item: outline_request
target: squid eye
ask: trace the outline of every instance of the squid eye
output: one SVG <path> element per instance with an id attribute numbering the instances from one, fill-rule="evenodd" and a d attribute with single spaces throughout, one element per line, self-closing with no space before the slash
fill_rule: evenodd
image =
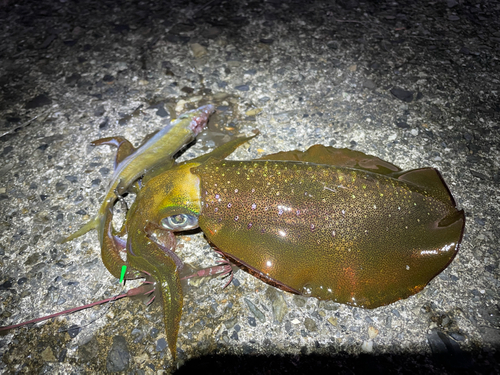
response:
<path id="1" fill-rule="evenodd" d="M 190 215 L 186 214 L 178 214 L 172 216 L 166 217 L 161 220 L 161 224 L 164 228 L 175 231 L 187 230 L 192 229 L 198 227 L 198 220 L 197 216 Z"/>

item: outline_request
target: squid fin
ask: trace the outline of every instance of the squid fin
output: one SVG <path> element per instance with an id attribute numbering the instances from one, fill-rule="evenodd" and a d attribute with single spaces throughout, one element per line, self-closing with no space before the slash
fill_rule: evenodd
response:
<path id="1" fill-rule="evenodd" d="M 418 187 L 425 191 L 430 195 L 441 200 L 445 203 L 455 206 L 455 202 L 439 171 L 433 168 L 421 168 L 395 174 L 394 177 Z"/>
<path id="2" fill-rule="evenodd" d="M 370 172 L 387 175 L 401 171 L 400 168 L 375 156 L 365 154 L 359 151 L 350 150 L 346 148 L 339 149 L 332 147 L 320 145 L 314 145 L 305 151 L 301 151 L 297 150 L 281 152 L 264 156 L 256 160 L 274 160 L 293 161 L 308 162 L 312 163 L 330 165 L 338 167 L 345 167 L 365 170 Z"/>

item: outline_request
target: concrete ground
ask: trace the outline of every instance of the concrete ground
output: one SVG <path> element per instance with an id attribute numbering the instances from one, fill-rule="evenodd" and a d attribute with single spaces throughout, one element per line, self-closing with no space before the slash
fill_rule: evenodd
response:
<path id="1" fill-rule="evenodd" d="M 206 152 L 234 137 L 258 129 L 260 134 L 231 157 L 246 160 L 282 150 L 305 149 L 314 144 L 346 147 L 379 157 L 404 169 L 435 167 L 441 172 L 459 207 L 466 212 L 465 234 L 457 258 L 418 295 L 370 311 L 282 292 L 240 270 L 226 289 L 222 279 L 203 279 L 187 288 L 178 342 L 178 360 L 174 363 L 166 345 L 160 307 L 126 299 L 10 332 L 0 338 L 0 373 L 65 373 L 120 372 L 144 374 L 197 371 L 224 373 L 302 373 L 316 371 L 391 373 L 497 373 L 500 341 L 499 279 L 499 220 L 500 3 L 488 0 L 384 1 L 341 0 L 333 1 L 142 1 L 2 0 L 0 10 L 0 326 L 15 324 L 119 294 L 125 288 L 104 268 L 95 231 L 61 246 L 58 241 L 88 220 L 97 212 L 113 170 L 114 149 L 89 146 L 91 140 L 121 134 L 138 145 L 145 136 L 169 123 L 168 107 L 173 105 L 178 113 L 211 102 L 218 110 L 196 144 L 184 153 L 182 161 Z M 177 251 L 183 261 L 197 267 L 211 266 L 218 258 L 200 232 L 179 235 Z"/>

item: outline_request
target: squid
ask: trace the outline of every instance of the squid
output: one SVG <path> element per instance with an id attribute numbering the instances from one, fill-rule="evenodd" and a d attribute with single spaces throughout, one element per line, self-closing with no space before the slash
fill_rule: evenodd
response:
<path id="1" fill-rule="evenodd" d="M 174 358 L 183 302 L 181 280 L 188 272 L 175 252 L 174 233 L 199 228 L 214 248 L 230 261 L 269 284 L 292 293 L 369 309 L 389 304 L 420 292 L 430 281 L 450 264 L 458 252 L 465 224 L 465 211 L 456 209 L 456 203 L 440 173 L 435 168 L 423 168 L 405 171 L 392 164 L 361 152 L 316 145 L 304 152 L 298 151 L 283 152 L 248 161 L 230 161 L 226 159 L 238 146 L 248 141 L 250 137 L 236 139 L 200 157 L 167 168 L 146 179 L 126 217 L 125 226 L 128 237 L 121 247 L 127 250 L 127 266 L 150 275 L 156 282 L 155 292 L 163 307 L 168 346 Z M 109 232 L 109 236 L 118 244 L 117 236 Z"/>
<path id="2" fill-rule="evenodd" d="M 125 137 L 117 136 L 100 139 L 92 142 L 93 146 L 108 145 L 117 147 L 114 172 L 105 197 L 96 216 L 75 232 L 63 239 L 60 243 L 65 243 L 83 235 L 93 229 L 97 229 L 101 247 L 101 254 L 103 262 L 110 273 L 118 279 L 121 275 L 122 267 L 127 265 L 120 256 L 120 250 L 123 246 L 119 238 L 115 235 L 111 223 L 113 216 L 113 206 L 122 195 L 130 190 L 134 190 L 133 185 L 146 174 L 153 175 L 159 171 L 167 169 L 174 165 L 174 155 L 184 146 L 195 139 L 197 135 L 201 132 L 207 123 L 209 116 L 216 110 L 213 105 L 209 104 L 184 113 L 174 119 L 164 128 L 146 138 L 141 146 L 136 149 Z M 126 275 L 127 279 L 140 278 L 142 274 L 129 268 Z"/>

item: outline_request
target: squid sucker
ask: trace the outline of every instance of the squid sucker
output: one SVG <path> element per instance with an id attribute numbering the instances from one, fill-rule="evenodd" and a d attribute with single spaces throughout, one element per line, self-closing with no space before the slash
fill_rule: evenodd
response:
<path id="1" fill-rule="evenodd" d="M 227 258 L 267 283 L 290 292 L 369 309 L 389 304 L 417 293 L 450 264 L 458 251 L 465 223 L 464 211 L 456 208 L 455 201 L 438 171 L 433 167 L 404 171 L 392 164 L 360 152 L 317 145 L 304 152 L 296 151 L 284 152 L 249 161 L 229 161 L 224 158 L 250 138 L 241 138 L 221 146 L 210 153 L 175 166 L 151 178 L 140 191 L 127 216 L 127 256 L 131 266 L 142 257 L 148 258 L 154 272 L 157 263 L 150 247 L 166 248 L 158 232 L 184 231 L 199 227 L 211 244 Z M 178 326 L 166 323 L 180 320 L 181 306 L 168 307 L 175 315 L 165 317 L 170 348 L 174 352 Z M 171 279 L 168 283 L 177 296 L 176 303 L 182 304 L 182 291 L 178 280 Z M 157 256 L 170 259 L 172 269 L 176 257 L 160 251 Z M 154 228 L 154 237 L 147 228 Z M 142 262 L 138 267 L 148 267 Z"/>

